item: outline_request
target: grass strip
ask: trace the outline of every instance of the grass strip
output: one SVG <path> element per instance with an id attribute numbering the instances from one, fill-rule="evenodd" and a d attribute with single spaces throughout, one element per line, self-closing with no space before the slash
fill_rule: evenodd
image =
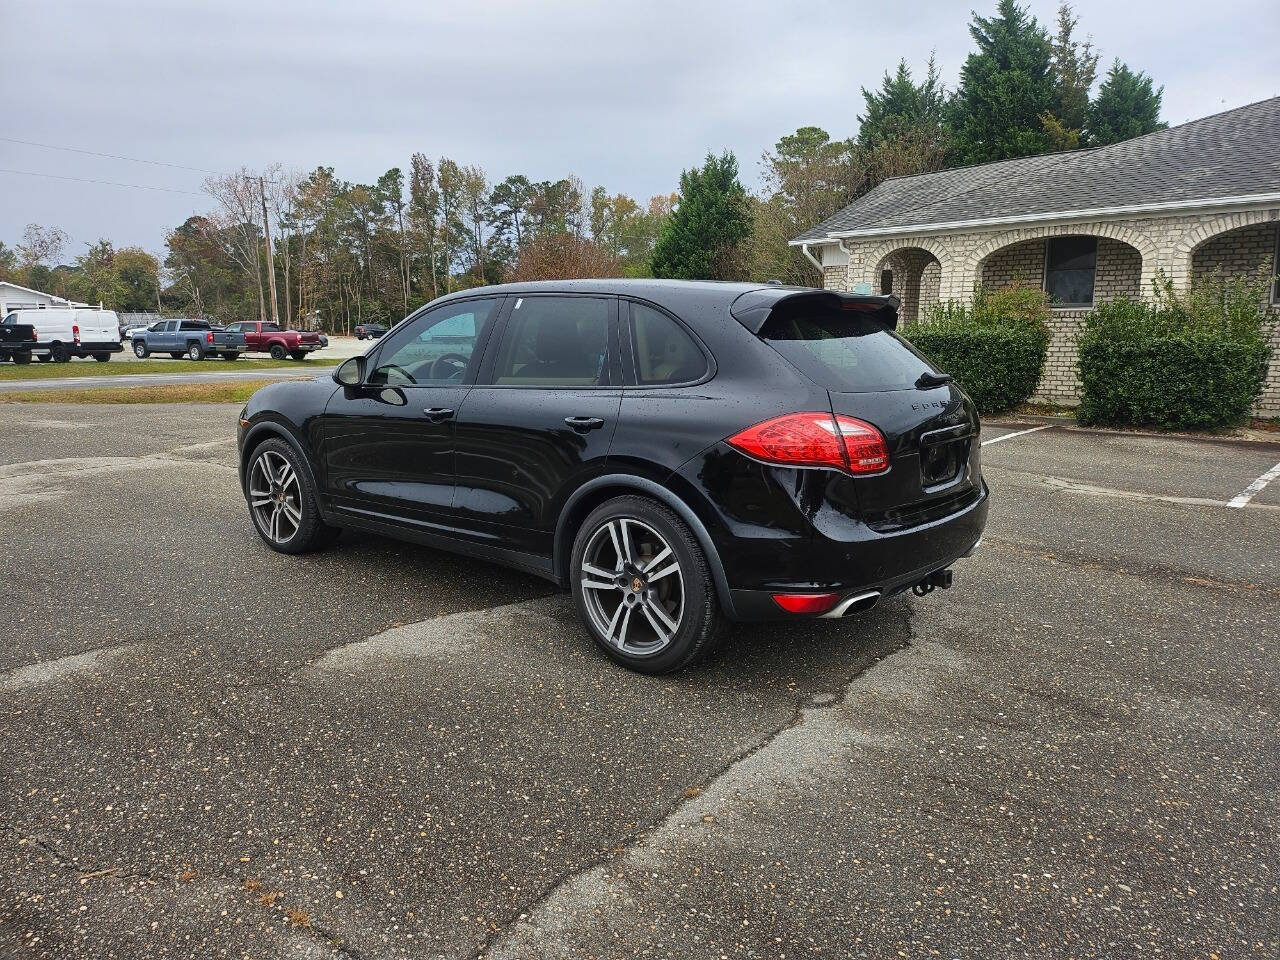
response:
<path id="1" fill-rule="evenodd" d="M 257 390 L 266 385 L 285 381 L 278 378 L 259 380 L 239 380 L 223 383 L 204 383 L 161 385 L 151 387 L 138 385 L 19 391 L 0 391 L 0 404 L 26 403 L 67 404 L 148 404 L 171 403 L 243 403 Z"/>
<path id="2" fill-rule="evenodd" d="M 206 373 L 224 371 L 241 371 L 257 369 L 296 368 L 302 376 L 310 368 L 329 367 L 330 363 L 320 358 L 303 361 L 241 358 L 235 361 L 211 360 L 200 361 L 175 360 L 167 359 L 158 360 L 115 360 L 104 363 L 92 361 L 61 363 L 41 363 L 36 361 L 23 365 L 8 363 L 0 364 L 0 381 L 10 381 L 88 377 L 189 373 Z"/>

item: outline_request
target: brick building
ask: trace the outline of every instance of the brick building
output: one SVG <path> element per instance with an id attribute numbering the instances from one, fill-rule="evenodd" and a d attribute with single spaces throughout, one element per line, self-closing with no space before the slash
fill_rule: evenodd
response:
<path id="1" fill-rule="evenodd" d="M 1079 398 L 1074 338 L 1082 318 L 1096 303 L 1121 295 L 1149 297 L 1154 279 L 1161 274 L 1183 289 L 1193 276 L 1219 269 L 1247 275 L 1264 269 L 1272 279 L 1269 304 L 1280 311 L 1280 101 L 1277 97 L 1106 147 L 1018 159 L 889 180 L 792 242 L 822 271 L 826 288 L 895 293 L 901 297 L 903 323 L 915 322 L 932 304 L 944 299 L 968 299 L 977 285 L 1000 286 L 1016 279 L 1041 285 L 1053 301 L 1051 351 L 1036 400 L 1071 405 Z M 1280 416 L 1280 333 L 1258 411 L 1264 416 Z"/>

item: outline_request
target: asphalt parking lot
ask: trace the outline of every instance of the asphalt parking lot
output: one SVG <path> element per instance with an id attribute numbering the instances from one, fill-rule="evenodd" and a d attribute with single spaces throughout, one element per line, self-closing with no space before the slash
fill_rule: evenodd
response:
<path id="1" fill-rule="evenodd" d="M 299 559 L 269 553 L 250 529 L 234 472 L 234 407 L 12 406 L 0 435 L 0 625 L 0 956 L 69 957 L 1146 957 L 1280 957 L 1280 480 L 1238 501 L 1280 458 L 1280 445 L 1091 433 L 1027 423 L 988 427 L 982 456 L 995 499 L 979 554 L 957 564 L 953 590 L 894 600 L 852 621 L 739 627 L 709 663 L 663 679 L 623 673 L 593 651 L 565 599 L 534 578 L 409 545 L 349 534 L 330 552 Z"/>

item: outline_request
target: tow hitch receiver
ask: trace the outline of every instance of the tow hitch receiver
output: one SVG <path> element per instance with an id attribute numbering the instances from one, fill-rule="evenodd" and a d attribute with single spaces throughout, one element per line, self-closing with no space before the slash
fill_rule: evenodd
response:
<path id="1" fill-rule="evenodd" d="M 917 596 L 923 597 L 935 589 L 948 589 L 952 586 L 953 570 L 945 569 L 933 573 L 912 587 L 912 592 Z"/>

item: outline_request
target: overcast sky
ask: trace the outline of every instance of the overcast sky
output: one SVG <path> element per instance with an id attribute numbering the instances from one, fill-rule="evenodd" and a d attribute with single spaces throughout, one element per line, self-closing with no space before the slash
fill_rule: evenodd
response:
<path id="1" fill-rule="evenodd" d="M 748 186 L 758 183 L 758 159 L 781 135 L 813 123 L 840 137 L 855 133 L 861 85 L 871 86 L 901 57 L 922 68 L 933 48 L 950 87 L 971 44 L 967 29 L 972 4 L 919 0 L 909 5 L 859 2 L 629 2 L 621 3 L 388 0 L 333 5 L 309 0 L 205 3 L 2 0 L 0 30 L 6 50 L 0 136 L 220 171 L 278 163 L 304 170 L 331 164 L 342 179 L 370 182 L 390 166 L 406 167 L 413 151 L 482 165 L 493 181 L 515 172 L 540 181 L 575 173 L 586 183 L 640 198 L 675 189 L 680 171 L 711 151 L 734 150 Z M 1117 56 L 1164 84 L 1164 119 L 1175 123 L 1280 94 L 1280 4 L 1275 0 L 1076 0 L 1082 31 L 1091 34 L 1107 64 Z M 102 158 L 0 141 L 0 168 L 188 191 L 171 193 L 0 173 L 0 240 L 13 245 L 29 222 L 61 227 L 71 236 L 67 261 L 99 236 L 161 252 L 164 232 L 208 205 L 199 171 Z M 1031 11 L 1052 23 L 1057 0 L 1031 0 Z"/>

